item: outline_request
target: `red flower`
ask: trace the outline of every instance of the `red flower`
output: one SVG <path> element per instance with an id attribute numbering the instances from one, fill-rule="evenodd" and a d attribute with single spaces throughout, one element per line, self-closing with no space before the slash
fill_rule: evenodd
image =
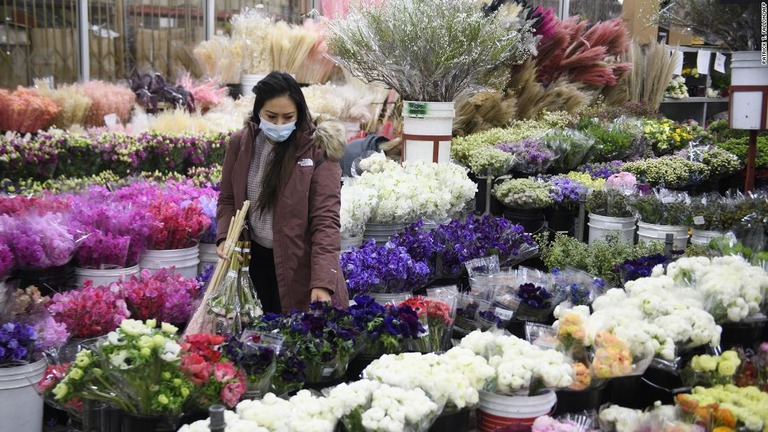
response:
<path id="1" fill-rule="evenodd" d="M 182 357 L 182 359 L 180 367 L 183 373 L 188 376 L 188 377 L 192 383 L 199 386 L 209 381 L 211 374 L 210 364 L 201 356 L 196 354 L 189 354 Z"/>
<path id="2" fill-rule="evenodd" d="M 187 335 L 181 345 L 183 350 L 187 352 L 196 354 L 204 358 L 208 362 L 215 363 L 219 361 L 221 357 L 221 353 L 215 348 L 224 342 L 224 337 L 215 335 L 205 334 L 194 334 L 192 335 Z"/>

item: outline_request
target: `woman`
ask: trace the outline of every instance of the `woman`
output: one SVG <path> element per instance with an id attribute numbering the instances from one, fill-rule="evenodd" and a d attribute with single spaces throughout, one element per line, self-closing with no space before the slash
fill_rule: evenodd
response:
<path id="1" fill-rule="evenodd" d="M 288 74 L 273 71 L 253 88 L 256 95 L 252 117 L 247 125 L 230 138 L 222 171 L 221 189 L 217 210 L 218 231 L 217 240 L 219 257 L 224 257 L 224 245 L 231 218 L 247 199 L 251 201 L 248 217 L 252 256 L 250 274 L 265 312 L 289 312 L 295 309 L 306 309 L 311 301 L 333 301 L 336 306 L 348 306 L 348 295 L 339 263 L 340 243 L 340 160 L 344 152 L 344 131 L 342 125 L 325 122 L 316 127 L 312 124 L 304 96 L 297 82 Z"/>

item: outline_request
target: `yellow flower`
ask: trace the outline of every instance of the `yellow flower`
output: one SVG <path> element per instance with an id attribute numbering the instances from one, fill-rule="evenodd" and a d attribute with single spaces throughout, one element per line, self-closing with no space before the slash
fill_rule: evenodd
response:
<path id="1" fill-rule="evenodd" d="M 140 356 L 147 358 L 151 356 L 151 349 L 145 347 L 140 349 Z"/>
<path id="2" fill-rule="evenodd" d="M 696 356 L 692 361 L 692 366 L 694 370 L 707 372 L 710 371 L 716 371 L 718 363 L 716 358 L 712 356 L 706 355 L 701 356 Z"/>
<path id="3" fill-rule="evenodd" d="M 183 398 L 186 398 L 189 394 L 189 389 L 185 387 L 182 387 L 181 390 L 181 394 Z"/>
<path id="4" fill-rule="evenodd" d="M 148 328 L 155 328 L 157 325 L 157 321 L 154 319 L 148 319 L 150 320 L 146 320 L 145 323 Z"/>
<path id="5" fill-rule="evenodd" d="M 166 371 L 162 373 L 162 378 L 167 380 L 171 378 L 171 373 Z"/>
<path id="6" fill-rule="evenodd" d="M 162 347 L 165 345 L 166 339 L 164 336 L 158 334 L 153 336 L 153 341 L 155 346 L 158 347 Z"/>
<path id="7" fill-rule="evenodd" d="M 171 324 L 163 322 L 161 326 L 161 331 L 168 334 L 174 334 L 178 331 L 177 327 Z"/>
<path id="8" fill-rule="evenodd" d="M 68 376 L 72 379 L 75 380 L 79 380 L 84 376 L 84 372 L 80 369 L 78 368 L 74 368 L 69 372 Z"/>
<path id="9" fill-rule="evenodd" d="M 154 347 L 155 345 L 154 339 L 152 337 L 145 335 L 144 335 L 139 338 L 138 343 L 139 348 L 143 349 L 146 348 L 150 349 Z"/>
<path id="10" fill-rule="evenodd" d="M 60 400 L 62 399 L 68 394 L 69 390 L 68 386 L 65 383 L 61 382 L 52 391 L 55 396 L 55 399 Z"/>
<path id="11" fill-rule="evenodd" d="M 170 402 L 167 396 L 161 394 L 161 395 L 158 396 L 158 402 L 162 405 L 166 405 Z"/>
<path id="12" fill-rule="evenodd" d="M 99 377 L 103 375 L 103 371 L 99 368 L 94 368 L 92 371 L 93 374 L 97 377 Z"/>
<path id="13" fill-rule="evenodd" d="M 79 367 L 83 368 L 87 366 L 91 363 L 90 356 L 89 358 L 90 351 L 86 350 L 84 350 L 77 354 L 75 361 L 75 364 Z"/>
<path id="14" fill-rule="evenodd" d="M 741 361 L 721 361 L 718 366 L 718 373 L 723 376 L 732 376 L 736 371 Z"/>
<path id="15" fill-rule="evenodd" d="M 720 356 L 722 360 L 729 361 L 733 361 L 735 360 L 740 362 L 739 357 L 737 352 L 732 350 L 730 350 L 723 352 Z"/>

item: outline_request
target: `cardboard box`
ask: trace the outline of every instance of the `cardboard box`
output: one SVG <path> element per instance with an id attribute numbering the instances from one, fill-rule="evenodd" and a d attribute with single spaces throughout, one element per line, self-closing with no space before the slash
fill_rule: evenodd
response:
<path id="1" fill-rule="evenodd" d="M 69 83 L 77 81 L 78 75 L 78 69 L 76 53 L 75 28 L 30 28 L 30 38 L 32 49 L 30 55 L 31 78 L 39 78 L 53 76 L 55 84 L 64 83 Z"/>

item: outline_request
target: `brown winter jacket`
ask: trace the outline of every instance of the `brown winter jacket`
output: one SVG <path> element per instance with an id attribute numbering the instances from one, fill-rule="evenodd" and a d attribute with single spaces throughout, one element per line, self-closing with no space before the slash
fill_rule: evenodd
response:
<path id="1" fill-rule="evenodd" d="M 349 302 L 344 278 L 339 264 L 340 242 L 340 183 L 341 169 L 338 162 L 344 154 L 344 128 L 338 123 L 324 122 L 310 132 L 300 133 L 295 168 L 287 184 L 283 185 L 273 211 L 273 249 L 281 306 L 285 313 L 295 309 L 307 310 L 313 288 L 325 288 L 331 290 L 334 305 L 346 308 Z M 231 219 L 247 198 L 247 179 L 255 138 L 260 131 L 257 124 L 249 122 L 244 128 L 232 135 L 228 145 L 222 170 L 221 190 L 217 210 L 217 243 L 226 238 Z"/>

